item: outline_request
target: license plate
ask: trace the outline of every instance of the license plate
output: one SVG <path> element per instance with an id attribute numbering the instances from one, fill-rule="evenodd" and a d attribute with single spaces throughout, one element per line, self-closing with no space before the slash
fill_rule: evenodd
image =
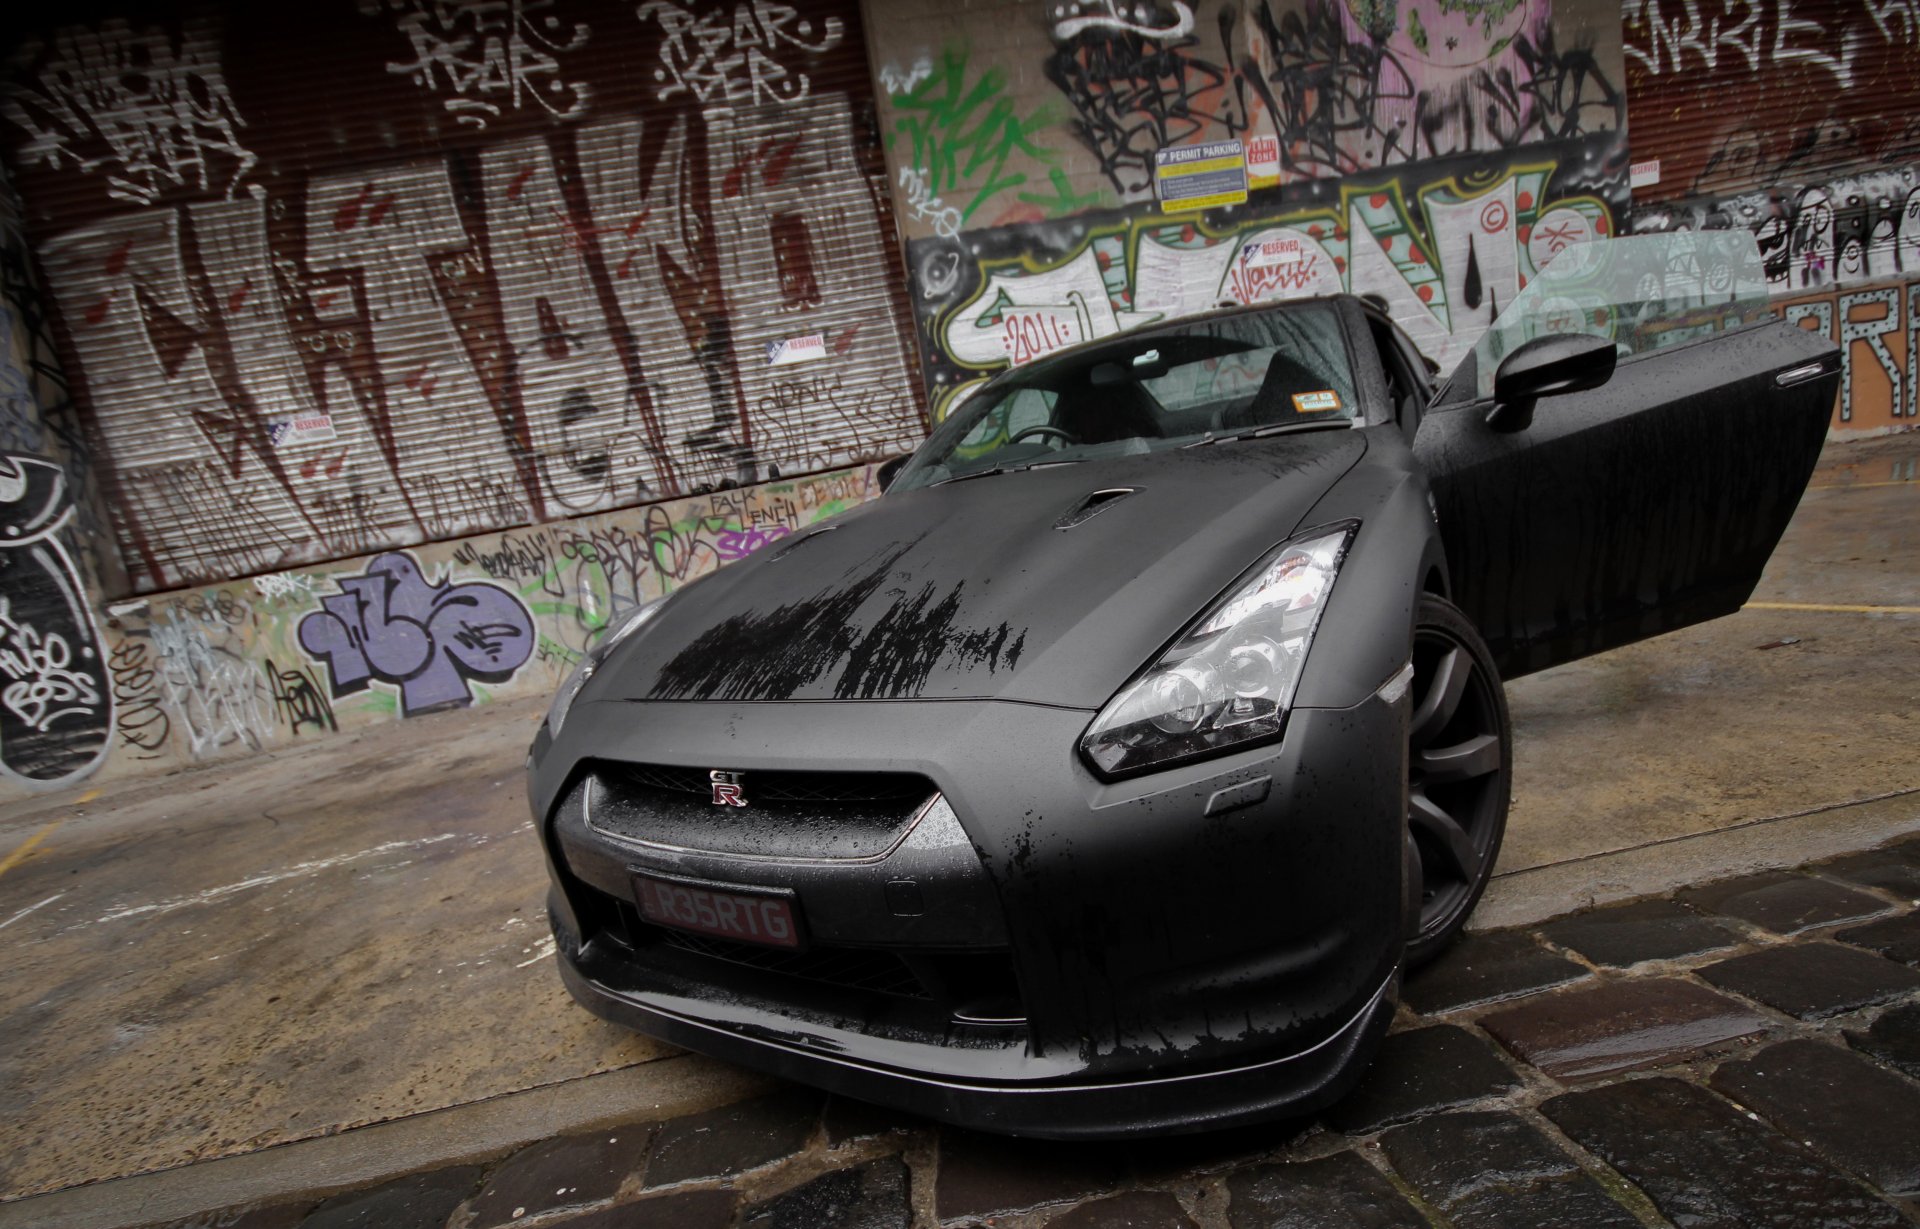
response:
<path id="1" fill-rule="evenodd" d="M 640 910 L 649 921 L 668 927 L 750 943 L 789 948 L 801 946 L 792 903 L 786 896 L 726 891 L 637 874 L 635 880 Z"/>

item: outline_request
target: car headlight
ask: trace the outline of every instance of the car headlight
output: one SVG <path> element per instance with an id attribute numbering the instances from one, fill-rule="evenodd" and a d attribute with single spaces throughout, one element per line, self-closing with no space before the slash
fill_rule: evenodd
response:
<path id="1" fill-rule="evenodd" d="M 1081 740 L 1082 753 L 1102 775 L 1119 776 L 1278 736 L 1324 605 L 1358 524 L 1349 523 L 1291 540 L 1265 557 L 1236 587 L 1202 613 L 1166 651 L 1106 704 Z"/>
<path id="2" fill-rule="evenodd" d="M 599 639 L 587 649 L 583 657 L 558 688 L 544 720 L 551 735 L 557 736 L 575 699 L 586 683 L 616 647 L 648 622 L 665 602 L 664 597 L 635 607 L 617 616 L 606 625 Z"/>

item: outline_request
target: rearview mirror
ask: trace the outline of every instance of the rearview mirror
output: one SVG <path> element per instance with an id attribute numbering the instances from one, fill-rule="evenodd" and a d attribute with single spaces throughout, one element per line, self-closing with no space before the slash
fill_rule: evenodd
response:
<path id="1" fill-rule="evenodd" d="M 1614 372 L 1618 350 L 1610 339 L 1582 334 L 1555 334 L 1532 339 L 1512 351 L 1498 366 L 1494 379 L 1494 403 L 1485 420 L 1497 432 L 1521 431 L 1531 424 L 1536 400 L 1541 397 L 1559 395 L 1595 388 L 1605 384 Z"/>

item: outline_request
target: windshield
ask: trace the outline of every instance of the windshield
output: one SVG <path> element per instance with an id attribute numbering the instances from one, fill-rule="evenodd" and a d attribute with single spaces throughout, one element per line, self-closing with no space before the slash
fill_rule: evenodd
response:
<path id="1" fill-rule="evenodd" d="M 1186 326 L 1130 336 L 1031 365 L 992 382 L 953 411 L 902 471 L 892 489 L 910 489 L 956 478 L 1026 467 L 1149 452 L 1299 427 L 1346 426 L 1358 416 L 1352 371 L 1340 321 L 1331 305 L 1313 302 L 1200 320 Z"/>
<path id="2" fill-rule="evenodd" d="M 1754 235 L 1746 229 L 1640 234 L 1566 247 L 1541 269 L 1499 316 L 1454 373 L 1439 401 L 1454 402 L 1491 397 L 1495 371 L 1504 356 L 1536 337 L 1556 333 L 1578 333 L 1613 339 L 1623 359 L 1769 317 L 1765 271 Z"/>

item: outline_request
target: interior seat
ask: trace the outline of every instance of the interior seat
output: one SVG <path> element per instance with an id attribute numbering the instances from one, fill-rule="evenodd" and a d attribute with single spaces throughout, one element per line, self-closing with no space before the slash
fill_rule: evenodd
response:
<path id="1" fill-rule="evenodd" d="M 1135 381 L 1129 380 L 1105 387 L 1082 384 L 1061 392 L 1054 408 L 1054 423 L 1082 444 L 1102 444 L 1137 438 L 1160 438 L 1164 435 L 1159 422 L 1159 404 L 1145 388 Z"/>
<path id="2" fill-rule="evenodd" d="M 1275 353 L 1271 357 L 1259 389 L 1250 401 L 1229 411 L 1223 418 L 1221 430 L 1234 431 L 1296 420 L 1307 421 L 1332 416 L 1344 416 L 1344 410 L 1306 413 L 1297 410 L 1293 401 L 1295 394 L 1325 391 L 1330 387 L 1327 380 L 1286 355 Z"/>

